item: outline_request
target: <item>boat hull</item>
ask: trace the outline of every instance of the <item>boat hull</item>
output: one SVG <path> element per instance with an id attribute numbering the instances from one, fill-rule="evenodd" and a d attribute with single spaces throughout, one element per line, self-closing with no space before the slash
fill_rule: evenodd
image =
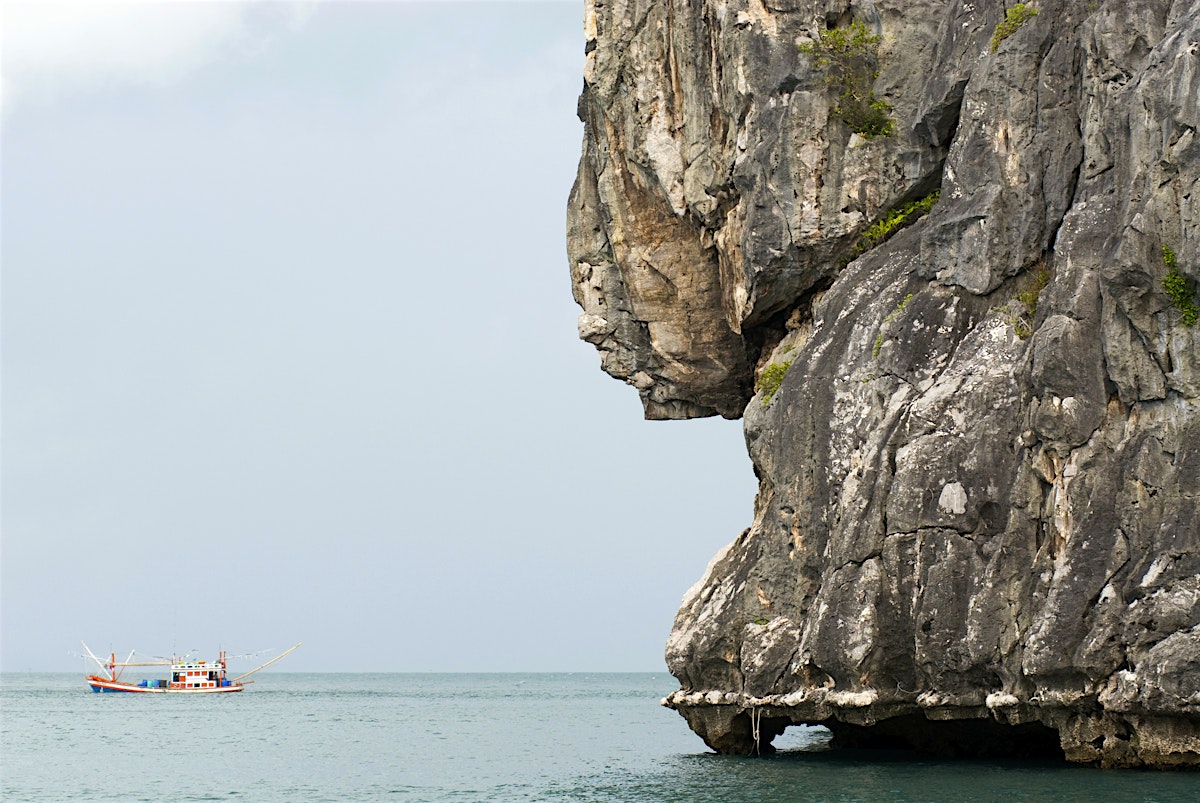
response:
<path id="1" fill-rule="evenodd" d="M 241 684 L 233 684 L 208 688 L 196 688 L 192 689 L 180 688 L 157 688 L 145 687 L 132 684 L 109 680 L 95 676 L 89 676 L 88 682 L 93 692 L 102 693 L 139 693 L 162 694 L 207 694 L 241 692 L 245 687 Z"/>

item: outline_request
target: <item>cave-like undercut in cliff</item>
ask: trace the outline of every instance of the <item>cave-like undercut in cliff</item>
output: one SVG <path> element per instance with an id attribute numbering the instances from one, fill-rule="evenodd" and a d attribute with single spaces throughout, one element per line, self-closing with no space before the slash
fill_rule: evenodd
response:
<path id="1" fill-rule="evenodd" d="M 904 745 L 921 750 L 986 755 L 1017 749 L 1103 766 L 1200 766 L 1200 86 L 1200 9 L 1194 0 L 827 0 L 592 1 L 587 9 L 583 155 L 569 204 L 567 241 L 582 338 L 598 347 L 602 369 L 636 387 L 648 418 L 741 417 L 759 486 L 750 526 L 717 556 L 681 605 L 667 647 L 667 663 L 682 687 L 665 701 L 718 753 L 761 753 L 790 724 L 824 724 L 837 745 Z"/>
<path id="2" fill-rule="evenodd" d="M 1056 729 L 1038 722 L 1013 724 L 1003 723 L 989 717 L 970 717 L 962 719 L 930 719 L 919 712 L 863 724 L 855 724 L 834 719 L 819 723 L 832 734 L 828 745 L 834 749 L 883 750 L 911 753 L 916 756 L 942 758 L 1032 759 L 1061 763 L 1066 758 Z M 738 755 L 769 755 L 775 752 L 772 741 L 789 727 L 808 724 L 795 722 L 779 708 L 744 710 L 730 720 L 730 729 L 714 740 L 720 752 Z"/>
<path id="3" fill-rule="evenodd" d="M 930 720 L 923 716 L 914 714 L 885 720 L 868 726 L 843 723 L 828 723 L 833 735 L 831 746 L 837 748 L 912 750 L 921 755 L 944 757 L 1020 758 L 1062 761 L 1064 757 L 1057 731 L 1040 723 L 1008 725 L 986 718 L 974 718 L 958 720 Z"/>
<path id="4" fill-rule="evenodd" d="M 922 711 L 862 724 L 848 723 L 839 719 L 826 719 L 818 723 L 830 732 L 829 747 L 835 749 L 881 750 L 907 751 L 917 756 L 944 759 L 1030 759 L 1055 762 L 1066 760 L 1057 730 L 1038 721 L 1010 724 L 988 717 L 967 717 L 963 719 L 930 719 Z M 710 706 L 691 711 L 672 702 L 690 720 L 696 714 L 697 725 L 714 749 L 729 755 L 771 755 L 775 753 L 773 741 L 790 727 L 810 724 L 790 718 L 795 714 L 780 706 L 757 707 L 740 711 L 727 721 L 728 729 L 717 732 L 711 728 L 716 719 Z"/>

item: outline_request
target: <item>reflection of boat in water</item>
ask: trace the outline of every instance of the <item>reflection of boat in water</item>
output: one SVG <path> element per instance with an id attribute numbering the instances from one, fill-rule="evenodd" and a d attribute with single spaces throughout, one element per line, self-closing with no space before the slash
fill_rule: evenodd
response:
<path id="1" fill-rule="evenodd" d="M 116 662 L 114 652 L 106 662 L 96 657 L 87 646 L 83 645 L 88 655 L 106 672 L 105 676 L 89 675 L 87 681 L 94 692 L 165 693 L 195 694 L 240 692 L 251 682 L 244 679 L 281 659 L 298 648 L 302 643 L 298 643 L 276 657 L 251 670 L 231 679 L 227 677 L 227 661 L 225 652 L 220 650 L 218 660 L 211 662 L 181 658 L 173 658 L 169 661 L 133 662 L 133 651 L 125 662 Z M 127 667 L 171 666 L 170 679 L 144 679 L 137 683 L 122 681 L 120 677 Z"/>

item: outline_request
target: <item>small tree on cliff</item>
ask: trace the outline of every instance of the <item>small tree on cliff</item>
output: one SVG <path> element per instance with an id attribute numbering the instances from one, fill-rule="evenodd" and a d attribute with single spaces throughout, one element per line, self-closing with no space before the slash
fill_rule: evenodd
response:
<path id="1" fill-rule="evenodd" d="M 863 22 L 856 21 L 846 28 L 821 31 L 819 41 L 801 44 L 799 48 L 800 52 L 814 57 L 813 68 L 822 72 L 826 88 L 837 93 L 838 100 L 833 113 L 855 132 L 867 138 L 892 135 L 895 123 L 890 116 L 892 106 L 875 95 L 873 84 L 878 75 L 878 54 L 882 37 L 872 34 Z"/>

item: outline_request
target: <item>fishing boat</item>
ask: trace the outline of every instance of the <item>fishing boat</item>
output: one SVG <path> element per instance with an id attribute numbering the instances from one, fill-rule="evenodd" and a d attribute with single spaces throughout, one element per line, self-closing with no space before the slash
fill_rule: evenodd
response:
<path id="1" fill-rule="evenodd" d="M 88 656 L 99 665 L 105 675 L 87 675 L 87 681 L 94 692 L 157 693 L 202 694 L 239 692 L 255 681 L 246 678 L 280 660 L 301 646 L 299 643 L 259 666 L 234 678 L 227 678 L 227 657 L 224 651 L 220 651 L 217 660 L 211 662 L 174 657 L 169 660 L 145 662 L 132 660 L 136 652 L 131 652 L 125 662 L 117 662 L 113 652 L 106 661 L 99 658 L 83 643 Z M 121 676 L 127 667 L 170 666 L 170 678 L 143 679 L 137 683 L 122 681 Z"/>

